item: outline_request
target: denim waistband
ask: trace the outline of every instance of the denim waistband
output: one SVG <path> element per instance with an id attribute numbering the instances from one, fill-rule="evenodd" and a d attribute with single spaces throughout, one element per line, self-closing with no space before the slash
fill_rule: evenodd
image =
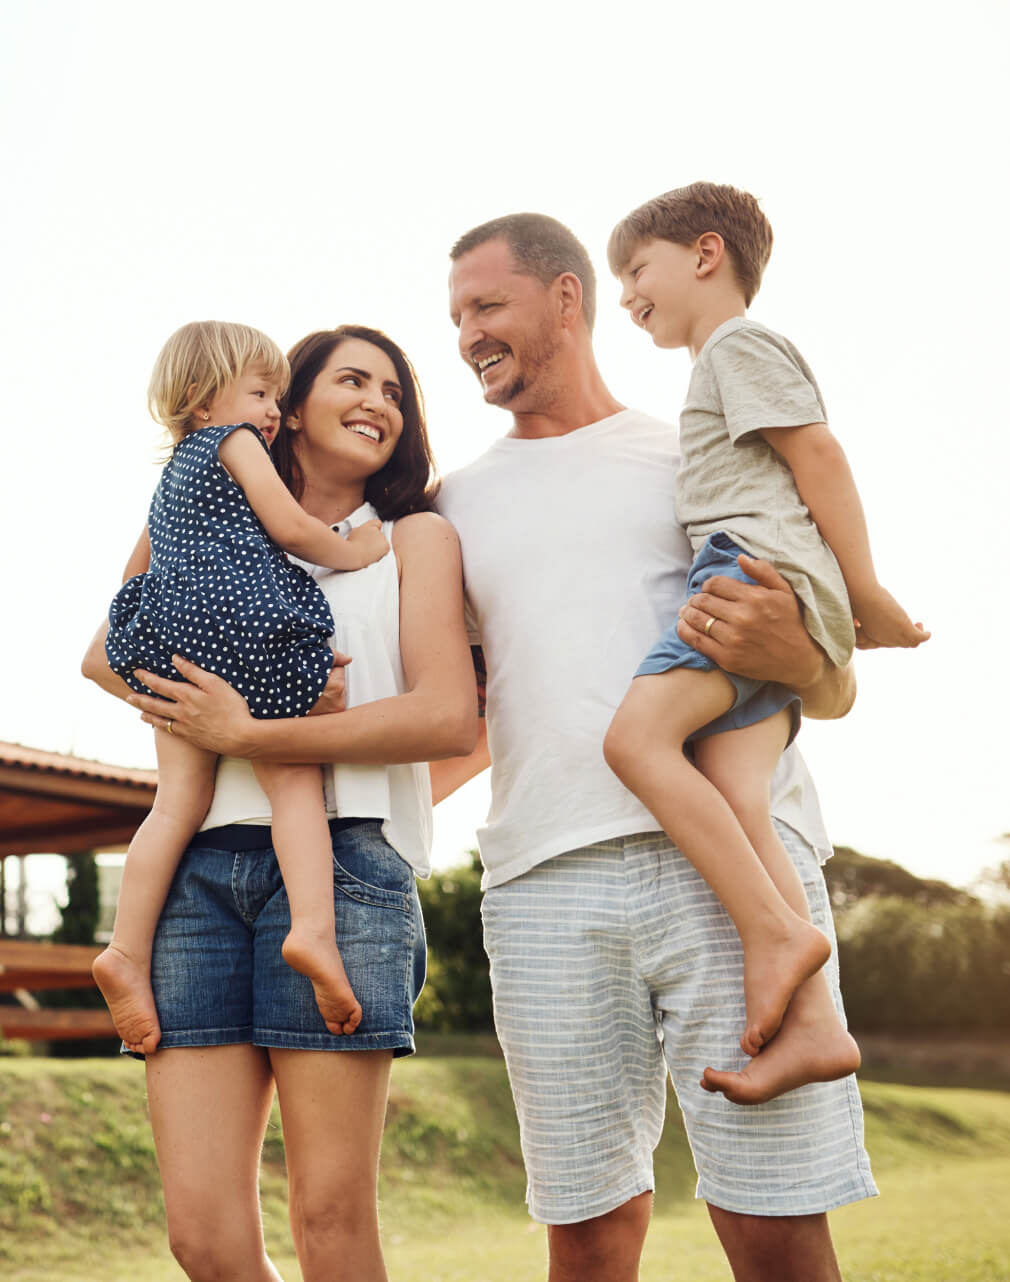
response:
<path id="1" fill-rule="evenodd" d="M 272 848 L 272 828 L 268 825 L 235 823 L 197 832 L 188 844 L 190 849 L 210 848 L 220 850 L 240 851 Z M 365 817 L 330 818 L 328 825 L 332 836 L 358 824 L 369 822 Z"/>

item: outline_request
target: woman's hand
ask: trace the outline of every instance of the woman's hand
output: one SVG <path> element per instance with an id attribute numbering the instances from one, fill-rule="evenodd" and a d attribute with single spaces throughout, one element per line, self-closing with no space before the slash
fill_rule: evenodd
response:
<path id="1" fill-rule="evenodd" d="M 143 670 L 137 670 L 136 675 L 149 687 L 172 702 L 166 705 L 163 699 L 132 693 L 127 702 L 143 711 L 142 721 L 169 732 L 201 748 L 223 755 L 243 757 L 251 755 L 254 747 L 257 723 L 251 715 L 244 698 L 221 678 L 176 655 L 172 663 L 185 678 L 184 684 L 169 680 Z"/>
<path id="2" fill-rule="evenodd" d="M 345 667 L 351 663 L 351 657 L 340 652 L 335 652 L 333 656 L 333 665 L 322 694 L 306 715 L 317 716 L 346 711 L 346 680 Z"/>

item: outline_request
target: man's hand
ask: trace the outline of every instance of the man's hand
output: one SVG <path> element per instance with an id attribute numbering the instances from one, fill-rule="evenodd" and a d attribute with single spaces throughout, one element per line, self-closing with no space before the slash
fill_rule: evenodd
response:
<path id="1" fill-rule="evenodd" d="M 323 691 L 315 705 L 310 709 L 307 715 L 312 716 L 343 712 L 346 708 L 346 675 L 344 669 L 352 662 L 351 657 L 340 652 L 334 652 L 331 672 Z"/>
<path id="2" fill-rule="evenodd" d="M 222 755 L 247 756 L 251 754 L 252 738 L 256 723 L 249 712 L 245 699 L 221 678 L 176 655 L 172 663 L 186 679 L 182 683 L 169 680 L 143 670 L 136 670 L 137 677 L 164 699 L 132 693 L 127 702 L 143 711 L 142 721 L 170 732 L 197 746 Z"/>
<path id="3" fill-rule="evenodd" d="M 690 598 L 681 611 L 677 631 L 681 639 L 714 661 L 724 670 L 759 680 L 780 682 L 799 691 L 821 679 L 828 663 L 825 655 L 812 641 L 803 624 L 797 599 L 788 583 L 770 563 L 743 555 L 737 559 L 744 572 L 757 581 L 753 586 L 725 576 L 714 576 L 705 582 L 702 592 Z"/>

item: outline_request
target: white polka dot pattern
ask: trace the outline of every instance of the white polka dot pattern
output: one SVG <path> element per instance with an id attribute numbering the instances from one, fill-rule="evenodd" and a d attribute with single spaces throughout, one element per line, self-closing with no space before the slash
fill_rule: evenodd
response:
<path id="1" fill-rule="evenodd" d="M 181 440 L 167 464 L 152 501 L 148 522 L 152 553 L 150 570 L 127 581 L 111 604 L 106 650 L 109 665 L 137 692 L 153 693 L 132 674 L 139 667 L 177 681 L 182 679 L 170 662 L 175 652 L 223 678 L 246 698 L 253 716 L 263 719 L 304 715 L 319 698 L 331 669 L 332 654 L 327 641 L 335 629 L 330 608 L 316 583 L 271 540 L 239 487 L 217 457 L 220 443 L 240 426 L 250 429 L 267 448 L 258 431 L 246 424 L 202 428 Z"/>

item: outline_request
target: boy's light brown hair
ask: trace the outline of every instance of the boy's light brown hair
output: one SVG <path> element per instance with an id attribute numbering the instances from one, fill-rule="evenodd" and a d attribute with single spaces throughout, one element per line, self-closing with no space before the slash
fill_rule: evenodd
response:
<path id="1" fill-rule="evenodd" d="M 609 264 L 615 275 L 620 275 L 638 244 L 653 239 L 665 240 L 682 245 L 690 245 L 706 232 L 717 232 L 723 239 L 736 277 L 748 307 L 757 292 L 772 249 L 773 237 L 771 226 L 755 197 L 731 186 L 702 182 L 697 182 L 653 198 L 625 217 L 612 231 L 607 250 Z"/>

